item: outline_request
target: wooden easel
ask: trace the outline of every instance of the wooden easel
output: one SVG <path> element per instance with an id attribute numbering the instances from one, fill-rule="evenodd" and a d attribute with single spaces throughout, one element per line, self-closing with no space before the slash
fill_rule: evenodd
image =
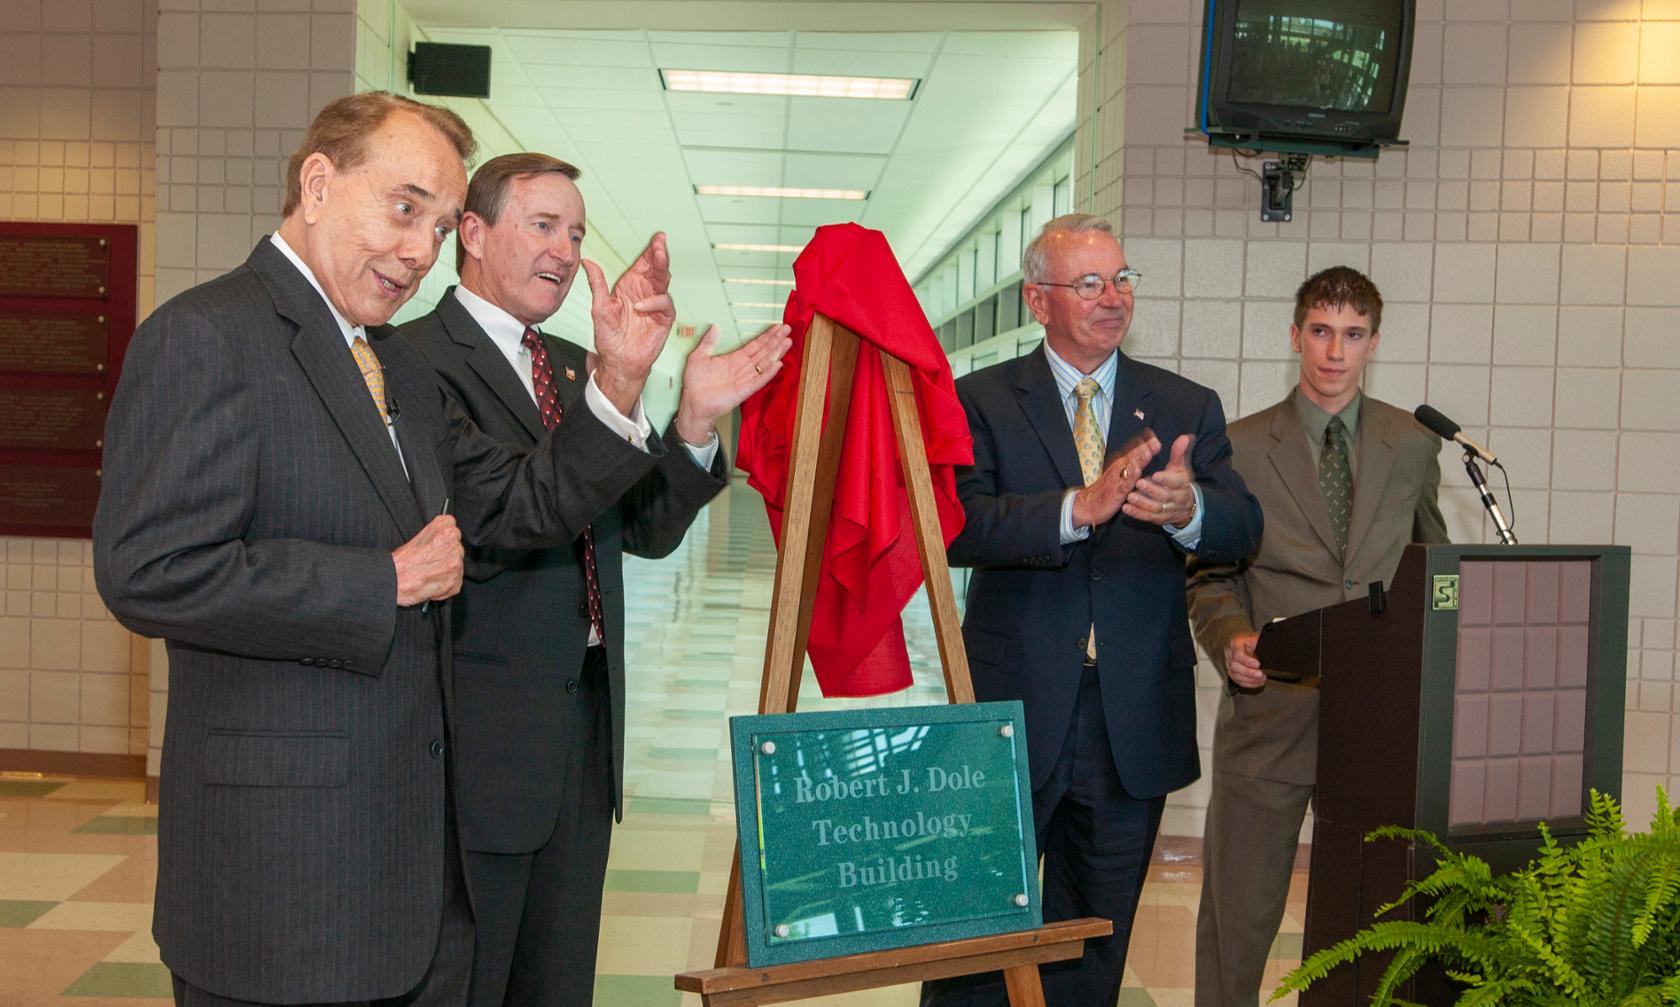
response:
<path id="1" fill-rule="evenodd" d="M 1085 940 L 1112 934 L 1111 921 L 1093 918 L 1046 924 L 1038 929 L 754 969 L 747 966 L 738 847 L 728 888 L 714 969 L 676 975 L 676 989 L 700 994 L 706 1006 L 755 1005 L 989 971 L 1003 971 L 1012 1007 L 1044 1007 L 1038 965 L 1082 956 Z M 817 313 L 805 339 L 784 512 L 782 541 L 775 577 L 759 714 L 794 712 L 803 667 L 860 342 L 858 335 Z M 911 371 L 904 361 L 882 352 L 897 441 L 949 702 L 972 703 L 974 698 L 922 436 Z M 829 418 L 824 427 L 825 385 Z"/>

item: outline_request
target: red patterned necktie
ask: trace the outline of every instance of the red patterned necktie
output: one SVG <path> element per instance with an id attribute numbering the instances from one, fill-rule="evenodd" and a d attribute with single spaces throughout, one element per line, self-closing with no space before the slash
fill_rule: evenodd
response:
<path id="1" fill-rule="evenodd" d="M 522 343 L 531 354 L 533 389 L 543 424 L 550 431 L 560 423 L 563 413 L 554 385 L 552 370 L 544 344 L 536 330 L 528 327 L 524 333 Z M 586 527 L 581 536 L 588 616 L 597 638 L 604 643 L 605 639 L 602 598 L 597 569 L 595 546 L 591 529 Z"/>

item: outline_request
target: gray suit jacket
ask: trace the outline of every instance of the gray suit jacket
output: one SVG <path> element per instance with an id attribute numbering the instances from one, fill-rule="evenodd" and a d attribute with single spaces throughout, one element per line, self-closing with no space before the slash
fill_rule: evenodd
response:
<path id="1" fill-rule="evenodd" d="M 1232 637 L 1281 618 L 1366 595 L 1369 581 L 1390 582 L 1405 546 L 1413 542 L 1447 542 L 1445 523 L 1437 503 L 1440 440 L 1403 411 L 1367 396 L 1362 402 L 1355 449 L 1357 468 L 1347 549 L 1340 556 L 1292 394 L 1279 404 L 1230 424 L 1233 464 L 1265 509 L 1265 529 L 1258 551 L 1240 564 L 1194 564 L 1189 589 L 1190 611 L 1198 640 L 1223 674 L 1225 646 Z M 1297 784 L 1311 785 L 1316 779 L 1317 686 L 1269 680 L 1260 690 L 1227 690 L 1218 713 L 1213 760 L 1218 771 Z"/>
<path id="2" fill-rule="evenodd" d="M 452 608 L 456 667 L 456 753 L 462 778 L 473 782 L 457 794 L 466 849 L 508 854 L 533 852 L 546 842 L 564 808 L 561 767 L 575 741 L 554 729 L 569 698 L 564 686 L 582 667 L 589 629 L 581 551 L 570 544 L 560 548 L 523 552 L 478 547 L 469 551 L 468 580 Z M 603 600 L 613 742 L 611 751 L 577 753 L 602 772 L 613 773 L 614 804 L 621 816 L 625 693 L 623 552 L 655 558 L 669 554 L 679 543 L 700 508 L 727 485 L 727 463 L 720 449 L 709 472 L 699 468 L 686 450 L 672 449 L 620 499 L 600 513 L 592 525 Z M 545 432 L 538 409 L 504 356 L 450 290 L 432 312 L 403 326 L 401 332 L 430 360 L 446 393 L 486 432 L 518 451 L 529 451 Z M 586 351 L 579 345 L 544 335 L 565 425 L 589 413 L 584 397 Z"/>
<path id="3" fill-rule="evenodd" d="M 241 267 L 166 302 L 140 327 L 130 347 L 107 424 L 103 489 L 94 527 L 95 573 L 103 600 L 125 627 L 168 640 L 170 689 L 160 788 L 159 861 L 154 930 L 165 964 L 195 986 L 227 997 L 268 1002 L 364 1000 L 400 995 L 419 982 L 433 954 L 442 913 L 450 653 L 446 604 L 398 609 L 392 551 L 415 535 L 449 498 L 467 540 L 518 547 L 565 544 L 657 463 L 586 414 L 523 458 L 481 433 L 442 395 L 426 362 L 387 327 L 369 330 L 399 416 L 400 461 L 325 300 L 266 238 Z"/>

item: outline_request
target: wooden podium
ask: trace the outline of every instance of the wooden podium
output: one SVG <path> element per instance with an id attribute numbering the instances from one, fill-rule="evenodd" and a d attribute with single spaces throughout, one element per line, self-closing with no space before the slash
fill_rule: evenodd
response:
<path id="1" fill-rule="evenodd" d="M 1317 789 L 1303 956 L 1332 945 L 1372 922 L 1374 912 L 1435 866 L 1431 848 L 1392 841 L 1366 843 L 1363 836 L 1381 824 L 1431 830 L 1452 850 L 1476 854 L 1501 872 L 1523 865 L 1538 849 L 1540 820 L 1561 843 L 1585 835 L 1586 791 L 1620 792 L 1630 560 L 1627 546 L 1412 546 L 1408 547 L 1387 593 L 1319 609 L 1264 627 L 1257 652 L 1263 666 L 1295 678 L 1318 678 L 1320 690 Z M 1302 1007 L 1367 1003 L 1389 956 L 1369 955 L 1335 970 L 1301 994 Z M 1458 997 L 1443 974 L 1424 971 L 1396 993 L 1412 1003 L 1448 1004 Z M 1383 918 L 1420 920 L 1424 908 L 1414 899 Z"/>
<path id="2" fill-rule="evenodd" d="M 708 1007 L 762 1004 L 1001 969 L 1013 1007 L 1043 1007 L 1038 965 L 1082 956 L 1085 940 L 1112 934 L 1111 921 L 1093 918 L 1051 923 L 1031 930 L 760 968 L 748 968 L 738 846 L 725 902 L 715 968 L 676 975 L 676 989 L 699 994 Z M 860 342 L 858 335 L 817 313 L 804 342 L 781 543 L 775 575 L 759 714 L 794 712 L 804 662 Z M 948 569 L 910 369 L 904 361 L 882 351 L 897 444 L 949 701 L 972 704 L 974 696 Z M 829 422 L 824 426 L 825 386 Z"/>

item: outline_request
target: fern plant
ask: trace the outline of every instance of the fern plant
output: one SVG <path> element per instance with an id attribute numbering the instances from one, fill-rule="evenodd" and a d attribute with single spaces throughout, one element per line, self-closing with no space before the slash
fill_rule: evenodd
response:
<path id="1" fill-rule="evenodd" d="M 1380 920 L 1346 940 L 1313 954 L 1285 978 L 1270 1000 L 1304 989 L 1333 969 L 1368 952 L 1394 952 L 1371 1004 L 1406 1005 L 1394 992 L 1428 962 L 1438 962 L 1464 989 L 1458 1007 L 1655 1007 L 1680 1004 L 1680 809 L 1671 809 L 1660 787 L 1650 832 L 1628 834 L 1615 798 L 1592 791 L 1585 839 L 1571 846 L 1559 845 L 1542 823 L 1542 844 L 1534 861 L 1516 872 L 1497 877 L 1481 858 L 1451 850 L 1428 831 L 1391 827 L 1376 829 L 1365 840 L 1417 841 L 1435 848 L 1438 860 L 1432 874 L 1409 883 L 1398 898 L 1378 909 L 1377 918 L 1419 895 L 1432 901 L 1423 921 Z"/>

